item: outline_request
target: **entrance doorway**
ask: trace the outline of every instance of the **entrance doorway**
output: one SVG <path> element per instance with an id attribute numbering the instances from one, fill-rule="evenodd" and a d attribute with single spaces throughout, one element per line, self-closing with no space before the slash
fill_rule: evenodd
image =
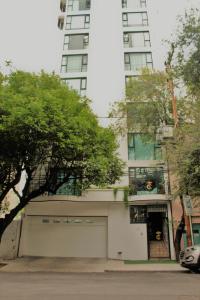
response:
<path id="1" fill-rule="evenodd" d="M 167 207 L 163 205 L 159 205 L 161 206 L 148 206 L 147 209 L 147 220 L 148 236 L 149 254 L 149 258 L 168 258 L 170 257 L 169 248 L 169 239 L 168 226 Z"/>

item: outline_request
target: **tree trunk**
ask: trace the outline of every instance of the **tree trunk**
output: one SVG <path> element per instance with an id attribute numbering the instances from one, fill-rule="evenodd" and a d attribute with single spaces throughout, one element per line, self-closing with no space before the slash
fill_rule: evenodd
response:
<path id="1" fill-rule="evenodd" d="M 0 242 L 1 244 L 2 237 L 6 229 L 10 224 L 16 216 L 21 209 L 22 209 L 26 206 L 27 202 L 27 200 L 23 200 L 25 201 L 21 201 L 15 208 L 10 211 L 10 213 L 5 215 L 5 218 L 0 218 Z"/>
<path id="2" fill-rule="evenodd" d="M 176 260 L 179 261 L 179 254 L 181 250 L 181 241 L 185 226 L 185 223 L 184 214 L 183 214 L 180 222 L 176 230 L 176 232 L 174 244 L 176 255 Z"/>

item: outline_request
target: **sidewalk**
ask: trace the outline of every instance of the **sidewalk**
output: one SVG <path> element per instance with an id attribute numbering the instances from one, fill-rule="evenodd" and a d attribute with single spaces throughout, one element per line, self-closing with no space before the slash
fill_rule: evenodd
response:
<path id="1" fill-rule="evenodd" d="M 137 271 L 142 272 L 184 272 L 185 270 L 176 263 L 155 263 L 139 263 L 125 264 L 124 261 L 89 258 L 51 258 L 29 257 L 24 258 L 18 258 L 14 260 L 0 261 L 0 272 L 59 272 L 63 273 L 67 272 L 80 273 L 85 273 L 118 272 L 133 272 Z M 7 264 L 3 266 L 1 264 Z"/>

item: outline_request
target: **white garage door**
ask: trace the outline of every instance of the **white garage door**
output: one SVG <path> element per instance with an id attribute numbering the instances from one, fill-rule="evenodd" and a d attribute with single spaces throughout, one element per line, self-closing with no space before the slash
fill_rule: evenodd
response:
<path id="1" fill-rule="evenodd" d="M 107 217 L 57 217 L 35 216 L 28 216 L 24 219 L 22 231 L 22 236 L 20 246 L 20 255 L 25 256 L 37 256 L 60 257 L 97 257 L 101 258 L 107 256 Z"/>

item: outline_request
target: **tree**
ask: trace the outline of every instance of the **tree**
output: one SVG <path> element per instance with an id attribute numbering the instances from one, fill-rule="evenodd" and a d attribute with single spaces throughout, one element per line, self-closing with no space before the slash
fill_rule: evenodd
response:
<path id="1" fill-rule="evenodd" d="M 200 11 L 197 9 L 191 9 L 190 11 L 186 11 L 184 16 L 179 16 L 178 28 L 173 42 L 175 50 L 173 56 L 174 66 L 173 66 L 176 71 L 178 78 L 183 80 L 189 92 L 195 95 L 199 98 L 200 84 Z"/>
<path id="2" fill-rule="evenodd" d="M 123 163 L 116 155 L 117 145 L 114 133 L 111 129 L 100 127 L 96 117 L 92 112 L 89 106 L 89 99 L 81 98 L 75 91 L 67 88 L 55 74 L 49 75 L 43 72 L 36 74 L 20 71 L 16 71 L 7 76 L 0 75 L 0 138 L 1 142 L 0 153 L 0 203 L 2 208 L 6 195 L 13 190 L 20 202 L 12 210 L 7 212 L 4 218 L 0 218 L 0 238 L 7 227 L 20 210 L 25 207 L 30 200 L 46 192 L 55 193 L 57 189 L 65 183 L 69 183 L 72 176 L 82 190 L 92 185 L 103 186 L 107 184 L 112 184 L 122 176 Z M 24 178 L 24 185 L 21 192 L 16 186 Z"/>
<path id="3" fill-rule="evenodd" d="M 171 125 L 173 124 L 172 111 L 171 95 L 167 83 L 168 77 L 165 72 L 149 70 L 150 69 L 143 69 L 138 77 L 130 79 L 127 84 L 126 89 L 126 96 L 125 100 L 115 103 L 112 109 L 111 116 L 119 117 L 119 120 L 115 127 L 122 132 L 125 128 L 125 131 L 138 129 L 141 131 L 147 132 L 149 133 L 149 137 L 157 133 L 157 129 L 162 126 Z M 124 123 L 124 118 L 128 120 Z"/>

